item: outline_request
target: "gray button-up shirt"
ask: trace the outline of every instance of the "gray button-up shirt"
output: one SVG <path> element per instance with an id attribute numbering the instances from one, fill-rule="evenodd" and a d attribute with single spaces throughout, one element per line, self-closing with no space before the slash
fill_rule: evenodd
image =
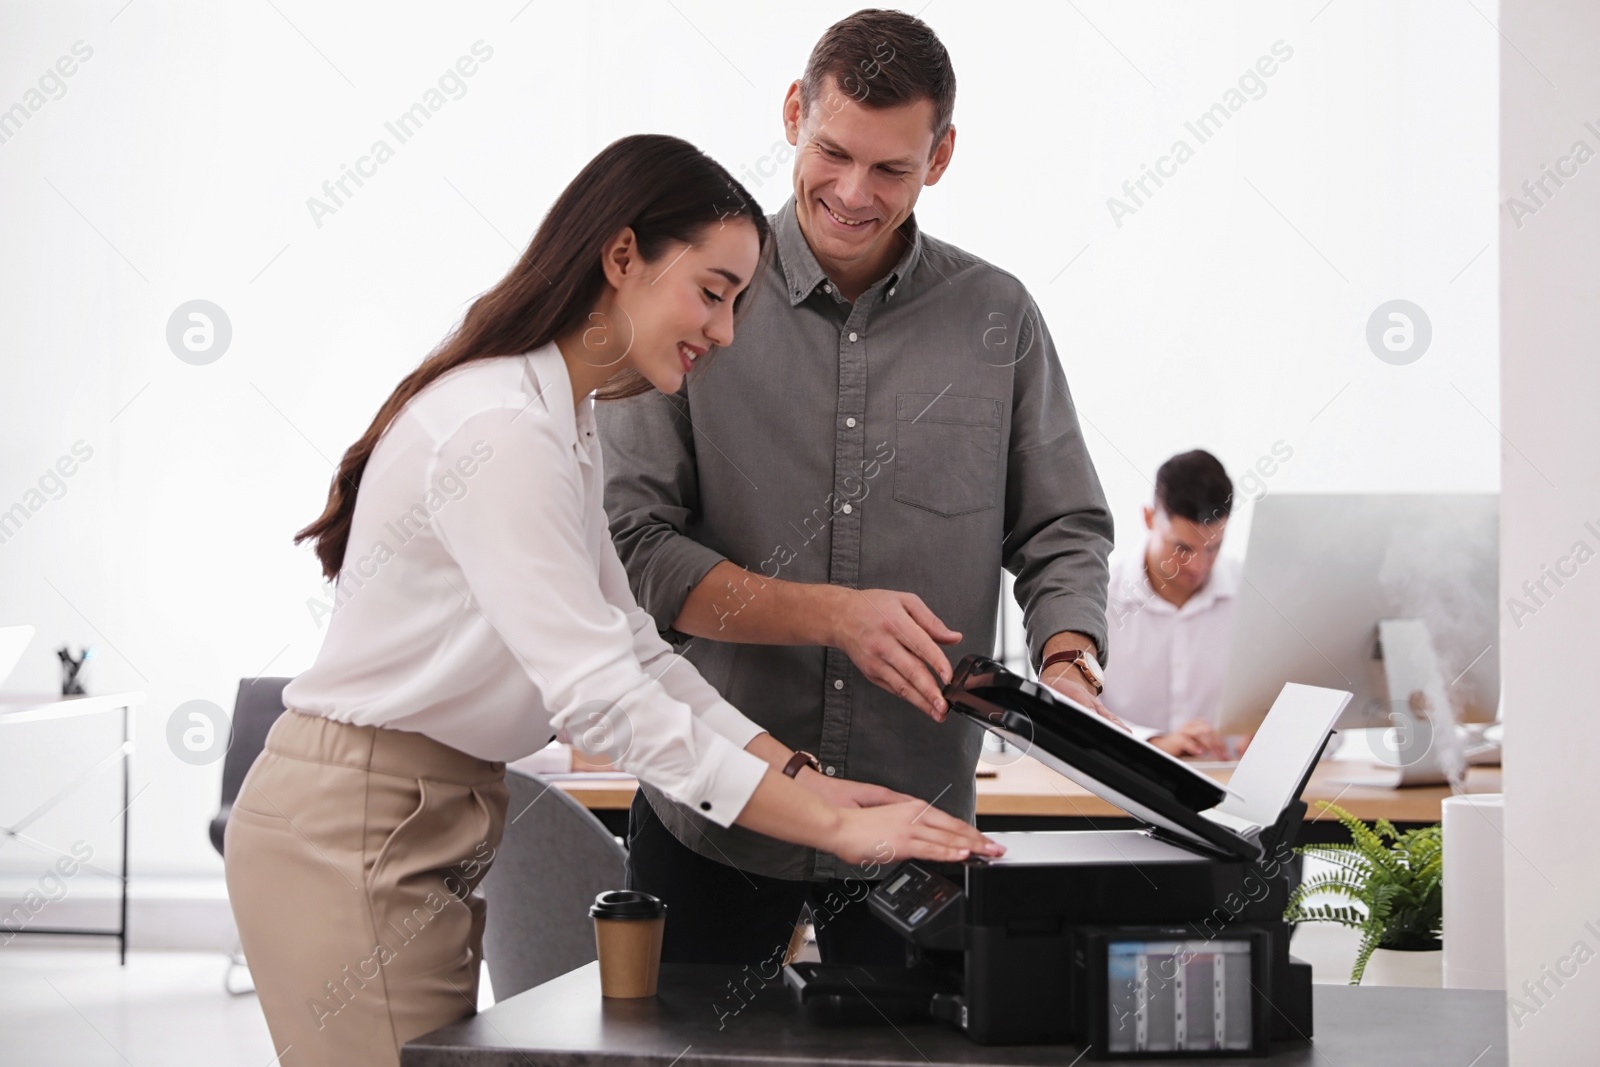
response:
<path id="1" fill-rule="evenodd" d="M 607 471 L 606 503 L 614 540 L 640 604 L 668 631 L 692 589 L 724 558 L 767 578 L 915 592 L 962 640 L 949 659 L 993 649 L 1002 566 L 1013 572 L 1035 664 L 1047 639 L 1062 630 L 1088 633 L 1104 651 L 1111 520 L 1056 353 L 1037 307 L 1020 280 L 966 252 L 921 233 L 913 216 L 901 226 L 906 251 L 888 274 L 850 305 L 829 282 L 800 232 L 792 200 L 773 219 L 777 250 L 737 326 L 736 341 L 689 377 L 685 392 L 671 397 L 656 393 L 596 406 Z M 972 820 L 981 730 L 958 715 L 940 724 L 867 680 L 837 648 L 756 646 L 694 638 L 684 653 L 734 705 L 788 746 L 816 753 L 826 773 L 889 786 Z M 844 877 L 852 869 L 837 858 L 736 827 L 723 829 L 646 787 L 646 797 L 674 836 L 700 854 L 758 873 L 788 879 Z M 719 618 L 762 594 L 754 577 L 722 592 Z"/>

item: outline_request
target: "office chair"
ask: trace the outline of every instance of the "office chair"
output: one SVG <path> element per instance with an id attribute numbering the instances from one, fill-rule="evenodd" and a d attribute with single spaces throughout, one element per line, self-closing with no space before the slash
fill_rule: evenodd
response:
<path id="1" fill-rule="evenodd" d="M 264 746 L 268 731 L 285 709 L 282 697 L 283 690 L 291 679 L 282 677 L 260 677 L 240 681 L 230 728 L 230 741 L 224 760 L 220 808 L 209 826 L 211 842 L 220 855 L 224 853 L 224 835 L 228 819 L 246 774 Z M 236 944 L 224 977 L 224 987 L 230 994 L 239 995 L 250 992 L 253 987 L 235 988 L 232 980 L 236 971 L 247 964 Z"/>
<path id="2" fill-rule="evenodd" d="M 509 795 L 507 823 L 499 850 L 483 883 L 487 906 L 484 953 L 497 1003 L 598 958 L 588 909 L 598 893 L 623 887 L 626 850 L 595 816 L 565 792 L 539 777 L 510 768 L 507 772 Z"/>
<path id="3" fill-rule="evenodd" d="M 241 679 L 231 722 L 229 746 L 224 758 L 220 809 L 210 824 L 210 841 L 221 856 L 224 850 L 224 833 L 231 809 L 247 772 L 264 747 L 267 733 L 285 709 L 281 694 L 291 678 L 262 677 L 251 679 Z"/>

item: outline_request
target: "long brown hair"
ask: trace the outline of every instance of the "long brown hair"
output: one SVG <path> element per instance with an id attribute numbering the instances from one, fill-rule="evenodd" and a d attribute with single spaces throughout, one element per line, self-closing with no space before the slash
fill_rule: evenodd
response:
<path id="1" fill-rule="evenodd" d="M 613 142 L 588 163 L 556 199 L 519 261 L 503 279 L 474 302 L 457 328 L 392 391 L 363 435 L 345 453 L 332 480 L 325 509 L 318 518 L 295 535 L 296 545 L 311 539 L 326 579 L 335 580 L 343 564 L 361 478 L 377 442 L 407 403 L 435 379 L 472 361 L 531 352 L 578 326 L 598 302 L 607 283 L 602 266 L 602 250 L 622 229 L 632 227 L 643 260 L 654 263 L 675 243 L 694 243 L 706 226 L 732 218 L 748 218 L 757 228 L 764 264 L 769 253 L 770 226 L 752 195 L 721 166 L 686 141 L 666 135 L 633 135 Z M 596 397 L 616 400 L 647 391 L 650 384 L 629 368 L 611 379 Z M 736 312 L 760 279 L 761 270 L 734 302 Z"/>

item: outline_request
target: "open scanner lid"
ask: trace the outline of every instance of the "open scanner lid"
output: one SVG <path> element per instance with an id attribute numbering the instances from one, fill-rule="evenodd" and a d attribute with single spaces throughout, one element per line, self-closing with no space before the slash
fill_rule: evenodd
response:
<path id="1" fill-rule="evenodd" d="M 1225 818 L 1239 829 L 1200 814 L 1223 804 L 1230 792 L 1217 782 L 1052 689 L 1019 676 L 990 658 L 971 654 L 962 661 L 943 693 L 951 707 L 1021 748 L 1026 753 L 1160 832 L 1169 840 L 1198 853 L 1247 860 L 1256 860 L 1265 852 L 1256 835 L 1260 828 L 1238 818 Z"/>

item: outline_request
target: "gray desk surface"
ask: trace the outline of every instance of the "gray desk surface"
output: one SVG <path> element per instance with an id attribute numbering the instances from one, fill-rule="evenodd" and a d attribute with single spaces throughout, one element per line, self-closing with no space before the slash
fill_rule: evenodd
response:
<path id="1" fill-rule="evenodd" d="M 403 1049 L 402 1067 L 724 1067 L 745 1062 L 766 1067 L 805 1067 L 812 1064 L 995 1067 L 1068 1067 L 1081 1050 L 1064 1046 L 981 1046 L 939 1023 L 871 1019 L 849 1024 L 825 1024 L 806 1017 L 780 979 L 755 992 L 739 1012 L 726 983 L 738 975 L 732 967 L 665 965 L 658 998 L 634 1001 L 603 1000 L 598 991 L 598 964 L 590 964 L 476 1015 L 414 1040 Z M 1507 1063 L 1504 995 L 1488 991 L 1316 986 L 1316 1036 L 1313 1044 L 1283 1044 L 1267 1059 L 1231 1058 L 1196 1061 L 1216 1065 L 1292 1064 L 1325 1067 L 1496 1067 Z M 1171 1060 L 1119 1061 L 1172 1064 Z"/>

